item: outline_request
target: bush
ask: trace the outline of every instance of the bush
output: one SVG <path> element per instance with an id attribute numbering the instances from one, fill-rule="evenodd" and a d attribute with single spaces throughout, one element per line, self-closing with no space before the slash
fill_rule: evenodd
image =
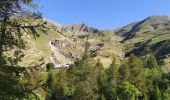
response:
<path id="1" fill-rule="evenodd" d="M 52 63 L 48 63 L 46 66 L 47 71 L 51 71 L 50 70 L 55 68 L 55 65 Z"/>

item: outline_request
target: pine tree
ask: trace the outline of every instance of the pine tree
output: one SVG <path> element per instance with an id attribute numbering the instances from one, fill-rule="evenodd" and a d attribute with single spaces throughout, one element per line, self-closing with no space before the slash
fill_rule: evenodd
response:
<path id="1" fill-rule="evenodd" d="M 155 54 L 150 54 L 149 58 L 147 62 L 147 67 L 151 69 L 154 68 L 159 68 L 158 62 L 157 61 L 154 55 Z"/>
<path id="2" fill-rule="evenodd" d="M 148 89 L 143 87 L 146 87 L 145 80 L 146 82 L 146 74 L 142 61 L 139 59 L 133 54 L 132 53 L 129 59 L 129 63 L 127 64 L 129 64 L 130 72 L 129 82 L 130 82 L 136 86 L 141 92 L 146 92 L 147 90 Z"/>
<path id="3" fill-rule="evenodd" d="M 145 93 L 143 99 L 144 100 L 149 100 L 147 95 Z"/>
<path id="4" fill-rule="evenodd" d="M 120 100 L 118 96 L 117 96 L 116 100 Z"/>
<path id="5" fill-rule="evenodd" d="M 96 65 L 95 63 L 94 74 L 94 78 L 95 76 L 97 80 L 98 90 L 97 88 L 98 92 L 99 96 L 100 94 L 99 100 L 106 100 L 105 95 L 103 93 L 103 89 L 102 88 L 103 82 L 102 78 L 103 76 L 102 75 L 104 74 L 104 70 L 102 62 L 101 64 L 99 59 L 98 58 Z"/>
<path id="6" fill-rule="evenodd" d="M 68 80 L 67 74 L 67 70 L 65 68 L 61 68 L 57 74 L 56 75 L 56 81 L 54 89 L 51 90 L 53 90 L 52 99 L 53 100 L 63 100 L 65 97 L 66 99 L 69 93 Z"/>
<path id="7" fill-rule="evenodd" d="M 116 85 L 116 83 L 118 75 L 118 71 L 119 67 L 116 63 L 116 59 L 114 56 L 112 62 L 110 66 L 106 71 L 106 72 L 108 76 L 108 81 L 112 82 L 111 83 Z"/>
<path id="8" fill-rule="evenodd" d="M 102 98 L 98 100 L 106 100 L 106 98 L 102 93 L 101 97 Z"/>
<path id="9" fill-rule="evenodd" d="M 95 67 L 95 72 L 96 70 L 99 75 L 103 72 L 104 68 L 102 63 L 101 63 L 99 59 L 98 59 L 96 64 Z"/>
<path id="10" fill-rule="evenodd" d="M 90 57 L 89 52 L 89 48 L 90 44 L 87 42 L 86 41 L 85 47 L 85 51 L 82 57 L 82 58 L 79 62 L 77 68 L 77 79 L 75 81 L 76 87 L 75 85 L 75 90 L 73 95 L 73 99 L 78 100 L 88 100 L 90 99 L 95 100 L 99 99 L 99 95 L 98 90 L 99 89 L 98 85 L 98 81 L 96 77 L 97 77 L 98 73 L 95 72 L 95 66 L 93 58 Z"/>
<path id="11" fill-rule="evenodd" d="M 166 100 L 170 100 L 170 87 L 168 87 L 163 94 L 163 99 Z"/>
<path id="12" fill-rule="evenodd" d="M 116 89 L 117 83 L 118 73 L 118 69 L 119 67 L 116 63 L 116 59 L 117 58 L 113 57 L 112 63 L 109 68 L 104 71 L 106 72 L 102 74 L 101 84 L 102 82 L 101 87 L 102 87 L 101 89 L 103 94 L 105 95 L 106 99 L 114 100 L 117 98 Z"/>
<path id="13" fill-rule="evenodd" d="M 156 86 L 156 88 L 154 92 L 154 99 L 157 100 L 162 100 L 162 96 L 160 90 L 158 86 Z"/>
<path id="14" fill-rule="evenodd" d="M 119 75 L 120 81 L 127 81 L 128 80 L 130 75 L 130 71 L 129 67 L 127 63 L 124 63 L 120 66 L 119 71 Z"/>
<path id="15" fill-rule="evenodd" d="M 150 68 L 146 70 L 148 70 L 147 79 L 147 85 L 148 83 L 147 87 L 148 87 L 150 91 L 153 91 L 155 86 L 155 84 L 159 84 L 159 83 L 161 80 L 163 71 L 161 67 L 159 66 L 155 57 L 153 54 L 151 54 L 147 62 L 147 66 L 145 67 Z"/>
<path id="16" fill-rule="evenodd" d="M 120 99 L 125 100 L 137 100 L 138 98 L 138 97 L 142 96 L 142 93 L 133 85 L 128 82 L 121 82 L 123 83 L 119 84 L 117 89 L 118 95 L 120 98 Z"/>
<path id="17" fill-rule="evenodd" d="M 48 63 L 46 66 L 47 71 L 49 71 L 53 69 L 54 69 L 55 65 L 52 63 Z"/>
<path id="18" fill-rule="evenodd" d="M 56 75 L 55 71 L 51 70 L 48 74 L 47 85 L 49 88 L 49 89 L 54 90 L 56 87 L 56 81 L 57 83 Z"/>
<path id="19" fill-rule="evenodd" d="M 17 66 L 18 62 L 22 60 L 21 58 L 24 57 L 24 53 L 21 51 L 26 48 L 23 38 L 22 39 L 23 32 L 26 32 L 35 36 L 36 37 L 37 36 L 37 32 L 35 30 L 40 28 L 44 25 L 41 15 L 33 11 L 37 11 L 36 9 L 32 10 L 32 8 L 30 11 L 30 7 L 34 0 L 0 0 L 0 87 L 4 87 L 0 89 L 0 99 L 4 100 L 17 99 L 15 98 L 20 99 L 30 95 L 35 95 L 34 90 L 40 87 L 41 87 L 42 84 L 38 84 L 42 81 L 39 82 L 38 80 L 36 81 L 36 77 L 38 77 L 38 72 L 37 74 L 33 73 L 35 71 L 29 71 L 33 68 L 22 68 Z M 11 57 L 5 53 L 10 51 L 10 52 L 13 56 Z M 32 21 L 37 21 L 36 25 L 35 22 L 33 25 Z M 23 77 L 26 79 L 28 80 L 24 80 Z M 27 75 L 24 74 L 27 73 Z"/>

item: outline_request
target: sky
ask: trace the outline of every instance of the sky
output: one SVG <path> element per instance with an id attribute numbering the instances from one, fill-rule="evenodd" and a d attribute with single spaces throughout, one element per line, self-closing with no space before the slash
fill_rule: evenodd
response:
<path id="1" fill-rule="evenodd" d="M 142 20 L 150 16 L 157 15 L 166 15 L 170 16 L 170 0 L 38 0 L 38 2 L 40 6 L 40 10 L 43 14 L 43 17 L 54 21 L 61 24 L 73 24 L 84 23 L 93 27 L 95 27 L 99 29 L 113 29 L 121 27 L 133 22 Z"/>

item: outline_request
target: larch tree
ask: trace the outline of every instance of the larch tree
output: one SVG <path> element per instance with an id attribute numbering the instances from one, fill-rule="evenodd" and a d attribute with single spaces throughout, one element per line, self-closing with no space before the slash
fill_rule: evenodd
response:
<path id="1" fill-rule="evenodd" d="M 119 77 L 120 81 L 128 81 L 130 74 L 130 70 L 128 64 L 125 62 L 120 66 L 119 71 Z"/>
<path id="2" fill-rule="evenodd" d="M 148 90 L 145 88 L 144 88 L 146 84 L 145 85 L 146 78 L 146 74 L 143 64 L 144 63 L 133 54 L 131 54 L 129 58 L 129 60 L 128 64 L 130 69 L 130 73 L 129 82 L 134 85 L 136 86 L 134 87 L 137 87 L 142 93 Z"/>
<path id="3" fill-rule="evenodd" d="M 36 30 L 41 30 L 44 32 L 46 31 L 42 29 L 44 26 L 44 21 L 42 21 L 42 18 L 40 13 L 36 10 L 37 6 L 33 4 L 33 0 L 0 0 L 0 87 L 3 87 L 3 89 L 0 89 L 0 99 L 5 100 L 9 100 L 22 97 L 20 94 L 21 94 L 25 95 L 24 91 L 28 93 L 35 89 L 33 88 L 27 88 L 26 82 L 26 87 L 22 87 L 24 86 L 20 81 L 20 74 L 22 74 L 26 72 L 26 68 L 22 68 L 18 66 L 18 63 L 24 55 L 25 54 L 21 51 L 26 47 L 24 41 L 22 37 L 24 33 L 25 32 L 34 35 L 35 37 L 39 35 L 38 34 Z"/>
<path id="4" fill-rule="evenodd" d="M 82 58 L 79 63 L 77 67 L 78 67 L 77 70 L 77 80 L 76 78 L 75 82 L 77 85 L 75 86 L 75 90 L 73 96 L 73 100 L 88 100 L 92 99 L 93 100 L 97 100 L 99 97 L 98 88 L 99 90 L 97 77 L 98 73 L 95 72 L 95 66 L 94 59 L 90 56 L 89 52 L 89 48 L 90 46 L 89 42 L 86 42 L 85 45 L 85 51 Z"/>

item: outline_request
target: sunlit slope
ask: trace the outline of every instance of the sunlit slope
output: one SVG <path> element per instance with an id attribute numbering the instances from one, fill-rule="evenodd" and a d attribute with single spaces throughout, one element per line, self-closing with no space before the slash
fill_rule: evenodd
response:
<path id="1" fill-rule="evenodd" d="M 170 51 L 169 47 L 170 41 L 169 43 L 170 37 L 170 20 L 168 16 L 152 16 L 147 18 L 142 21 L 130 24 L 118 30 L 116 34 L 121 36 L 125 39 L 121 42 L 124 44 L 124 50 L 126 54 L 126 56 L 129 56 L 129 54 L 133 53 L 138 56 L 141 57 L 147 56 L 148 54 L 153 53 L 155 54 L 157 58 L 160 62 L 165 64 L 165 66 L 168 67 L 170 63 L 169 57 Z M 164 68 L 166 69 L 168 68 Z"/>
<path id="2" fill-rule="evenodd" d="M 95 33 L 91 33 L 96 29 L 90 28 L 90 32 L 86 31 L 86 32 L 81 31 L 73 32 L 67 31 L 69 32 L 59 32 L 56 28 L 52 27 L 50 27 L 50 29 L 46 34 L 40 31 L 38 31 L 39 37 L 34 38 L 34 36 L 25 33 L 23 39 L 27 42 L 28 46 L 27 47 L 25 51 L 24 49 L 25 56 L 20 63 L 20 65 L 25 66 L 27 66 L 35 62 L 41 62 L 39 61 L 46 63 L 51 62 L 50 56 L 54 59 L 55 59 L 54 63 L 59 64 L 65 64 L 71 62 L 72 62 L 77 58 L 81 58 L 82 54 L 84 51 L 84 42 L 89 41 L 91 45 L 90 47 L 90 51 L 94 51 L 99 48 L 98 44 L 104 44 L 100 49 L 95 52 L 95 56 L 94 56 L 96 60 L 100 59 L 101 63 L 103 63 L 104 67 L 109 67 L 112 61 L 113 57 L 117 57 L 118 61 L 119 61 L 124 57 L 124 53 L 122 50 L 123 45 L 119 42 L 120 40 L 121 42 L 122 38 L 113 34 L 113 33 L 108 31 L 104 32 L 99 31 Z M 51 50 L 50 44 L 53 40 L 54 44 L 56 41 L 56 45 L 54 46 L 55 50 Z M 89 27 L 84 25 L 85 29 Z"/>
<path id="3" fill-rule="evenodd" d="M 108 68 L 111 63 L 113 57 L 116 57 L 119 63 L 124 57 L 124 55 L 128 56 L 131 53 L 133 53 L 140 57 L 147 56 L 151 52 L 155 54 L 158 60 L 162 61 L 163 59 L 165 66 L 169 66 L 170 59 L 169 55 L 170 53 L 168 47 L 169 47 L 170 31 L 170 21 L 168 16 L 151 16 L 141 21 L 133 23 L 119 29 L 115 30 L 100 30 L 89 26 L 84 24 L 61 25 L 52 21 L 47 21 L 47 25 L 50 29 L 47 34 L 40 32 L 39 33 L 40 36 L 35 38 L 27 34 L 24 35 L 24 40 L 27 42 L 28 46 L 25 51 L 25 56 L 20 64 L 24 65 L 28 65 L 34 62 L 42 61 L 46 63 L 51 61 L 50 57 L 52 57 L 55 63 L 58 64 L 68 63 L 75 60 L 77 58 L 81 58 L 82 54 L 84 51 L 84 43 L 88 40 L 91 44 L 90 48 L 90 52 L 94 52 L 94 57 L 96 60 L 100 59 L 104 66 Z M 52 40 L 56 45 L 53 47 L 56 48 L 53 52 L 49 44 Z M 100 47 L 101 43 L 103 45 Z"/>
<path id="4" fill-rule="evenodd" d="M 48 31 L 47 34 L 44 33 L 40 31 L 38 32 L 39 36 L 39 37 L 34 38 L 34 36 L 28 34 L 24 34 L 24 37 L 23 38 L 26 42 L 28 46 L 27 46 L 25 51 L 24 49 L 25 57 L 23 59 L 23 60 L 20 64 L 24 65 L 28 65 L 34 62 L 36 62 L 40 60 L 49 60 L 48 58 L 50 57 L 52 53 L 50 49 L 49 42 L 54 39 L 57 38 L 63 37 L 62 36 L 62 35 L 56 31 L 51 29 L 51 30 Z"/>

